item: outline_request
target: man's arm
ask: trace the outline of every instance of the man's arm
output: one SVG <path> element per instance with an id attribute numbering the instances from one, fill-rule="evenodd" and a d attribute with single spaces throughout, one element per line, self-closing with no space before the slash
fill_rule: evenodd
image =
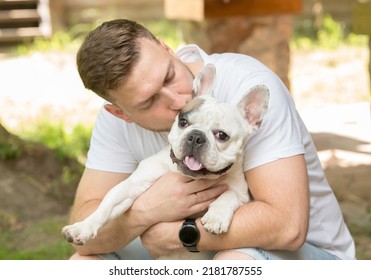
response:
<path id="1" fill-rule="evenodd" d="M 255 168 L 245 173 L 254 200 L 241 206 L 236 212 L 227 233 L 219 235 L 208 234 L 203 228 L 198 218 L 197 222 L 202 236 L 198 245 L 198 250 L 222 250 L 247 247 L 256 247 L 269 250 L 296 250 L 302 245 L 306 237 L 309 218 L 309 194 L 307 172 L 303 154 L 291 157 L 280 159 Z M 155 257 L 168 254 L 175 249 L 183 249 L 178 239 L 178 234 L 182 221 L 170 223 L 160 223 L 147 230 L 142 236 L 142 241 L 146 248 Z"/>
<path id="2" fill-rule="evenodd" d="M 227 186 L 223 185 L 210 189 L 208 188 L 222 180 L 203 180 L 196 182 L 178 174 L 169 172 L 161 177 L 154 185 L 137 199 L 128 211 L 110 222 L 99 230 L 97 237 L 88 241 L 84 246 L 75 246 L 76 251 L 81 255 L 87 255 L 107 253 L 117 250 L 125 246 L 151 226 L 162 221 L 175 221 L 186 217 L 207 209 L 208 205 L 218 196 L 227 189 Z M 71 223 L 81 221 L 97 209 L 107 192 L 120 182 L 128 178 L 129 174 L 123 174 L 111 172 L 106 172 L 89 169 L 85 169 L 79 185 L 77 191 L 71 215 Z M 199 193 L 200 203 L 195 204 L 194 195 L 195 192 Z"/>
<path id="3" fill-rule="evenodd" d="M 107 192 L 117 184 L 127 178 L 131 174 L 126 174 L 102 171 L 90 169 L 85 169 L 77 189 L 76 195 L 71 214 L 70 222 L 74 223 L 82 220 L 88 216 L 99 207 L 98 206 Z M 106 225 L 99 231 L 99 235 L 94 239 L 90 240 L 83 246 L 74 246 L 77 252 L 81 255 L 88 255 L 114 251 L 113 250 L 118 246 L 129 242 L 134 238 L 136 232 L 140 233 L 142 230 L 134 225 L 130 225 L 132 234 L 128 233 L 124 235 L 123 227 L 127 226 L 121 220 L 117 219 L 115 221 Z M 131 221 L 128 219 L 122 219 L 123 221 L 127 222 Z"/>

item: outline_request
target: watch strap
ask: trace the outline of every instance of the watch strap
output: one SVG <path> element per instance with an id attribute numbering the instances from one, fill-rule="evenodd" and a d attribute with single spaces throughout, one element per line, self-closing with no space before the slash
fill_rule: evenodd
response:
<path id="1" fill-rule="evenodd" d="M 189 224 L 193 225 L 197 227 L 195 220 L 197 219 L 194 218 L 186 218 L 184 222 L 183 221 L 183 225 L 188 224 Z"/>

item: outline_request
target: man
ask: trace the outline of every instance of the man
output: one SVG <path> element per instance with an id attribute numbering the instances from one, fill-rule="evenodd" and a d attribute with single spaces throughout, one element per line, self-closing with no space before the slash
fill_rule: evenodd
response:
<path id="1" fill-rule="evenodd" d="M 216 83 L 213 96 L 225 102 L 236 103 L 243 94 L 256 85 L 263 84 L 269 89 L 270 95 L 268 111 L 258 132 L 251 136 L 245 150 L 244 170 L 247 183 L 253 200 L 237 209 L 227 234 L 215 235 L 207 233 L 197 218 L 196 223 L 200 232 L 200 239 L 196 246 L 199 251 L 208 251 L 216 259 L 355 259 L 355 252 L 353 240 L 344 222 L 339 205 L 326 179 L 311 138 L 295 108 L 292 98 L 280 79 L 266 67 L 251 57 L 238 54 L 218 54 L 208 55 L 195 45 L 189 45 L 182 48 L 175 54 L 165 43 L 157 39 L 143 26 L 129 20 L 114 20 L 103 24 L 89 34 L 78 52 L 77 59 L 78 70 L 85 86 L 108 101 L 99 114 L 94 128 L 86 168 L 78 187 L 71 217 L 71 222 L 82 220 L 96 209 L 106 193 L 114 186 L 129 176 L 141 160 L 157 152 L 167 144 L 166 136 L 177 114 L 192 97 L 192 80 L 204 64 L 211 63 L 216 66 Z M 222 180 L 191 180 L 178 174 L 166 173 L 152 187 L 136 200 L 130 210 L 108 224 L 100 231 L 95 239 L 89 241 L 83 246 L 75 246 L 77 252 L 71 259 L 95 259 L 124 258 L 128 259 L 157 258 L 172 252 L 186 250 L 177 236 L 185 218 L 205 210 L 228 186 L 217 184 Z"/>

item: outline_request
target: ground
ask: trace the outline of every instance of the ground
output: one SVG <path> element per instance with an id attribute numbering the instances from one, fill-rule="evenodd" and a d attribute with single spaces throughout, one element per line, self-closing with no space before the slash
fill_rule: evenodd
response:
<path id="1" fill-rule="evenodd" d="M 312 135 L 328 179 L 340 203 L 346 221 L 356 241 L 357 257 L 361 259 L 371 259 L 371 143 L 369 88 L 367 68 L 368 58 L 368 48 L 350 48 L 342 47 L 335 51 L 326 51 L 320 50 L 308 52 L 293 51 L 290 76 L 291 80 L 291 90 L 299 111 Z M 62 120 L 68 125 L 79 123 L 91 124 L 94 120 L 102 100 L 84 89 L 76 72 L 73 55 L 66 53 L 49 53 L 47 54 L 35 54 L 23 57 L 11 57 L 0 59 L 0 120 L 5 127 L 13 132 L 31 123 L 41 117 L 56 120 Z M 62 187 L 56 187 L 66 164 L 61 164 L 50 150 L 40 148 L 36 148 L 20 161 L 0 161 L 0 229 L 12 229 L 18 240 L 11 249 L 30 250 L 44 244 L 46 248 L 60 241 L 59 228 L 66 223 L 75 183 Z M 31 225 L 40 225 L 36 233 Z M 52 224 L 52 229 L 46 228 L 47 221 Z M 12 258 L 5 255 L 0 258 Z M 69 161 L 68 165 L 77 164 Z M 47 258 L 56 258 L 51 255 Z"/>

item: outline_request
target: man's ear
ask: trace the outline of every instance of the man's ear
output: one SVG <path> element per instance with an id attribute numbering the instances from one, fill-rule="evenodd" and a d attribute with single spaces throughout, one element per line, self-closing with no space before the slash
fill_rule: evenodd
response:
<path id="1" fill-rule="evenodd" d="M 157 39 L 162 47 L 167 51 L 173 55 L 176 56 L 176 55 L 172 49 L 172 48 L 169 47 L 162 39 L 157 37 Z"/>
<path id="2" fill-rule="evenodd" d="M 120 108 L 117 106 L 113 104 L 105 104 L 104 107 L 106 111 L 107 111 L 116 117 L 121 119 L 129 123 L 132 123 L 133 121 L 131 117 Z"/>

